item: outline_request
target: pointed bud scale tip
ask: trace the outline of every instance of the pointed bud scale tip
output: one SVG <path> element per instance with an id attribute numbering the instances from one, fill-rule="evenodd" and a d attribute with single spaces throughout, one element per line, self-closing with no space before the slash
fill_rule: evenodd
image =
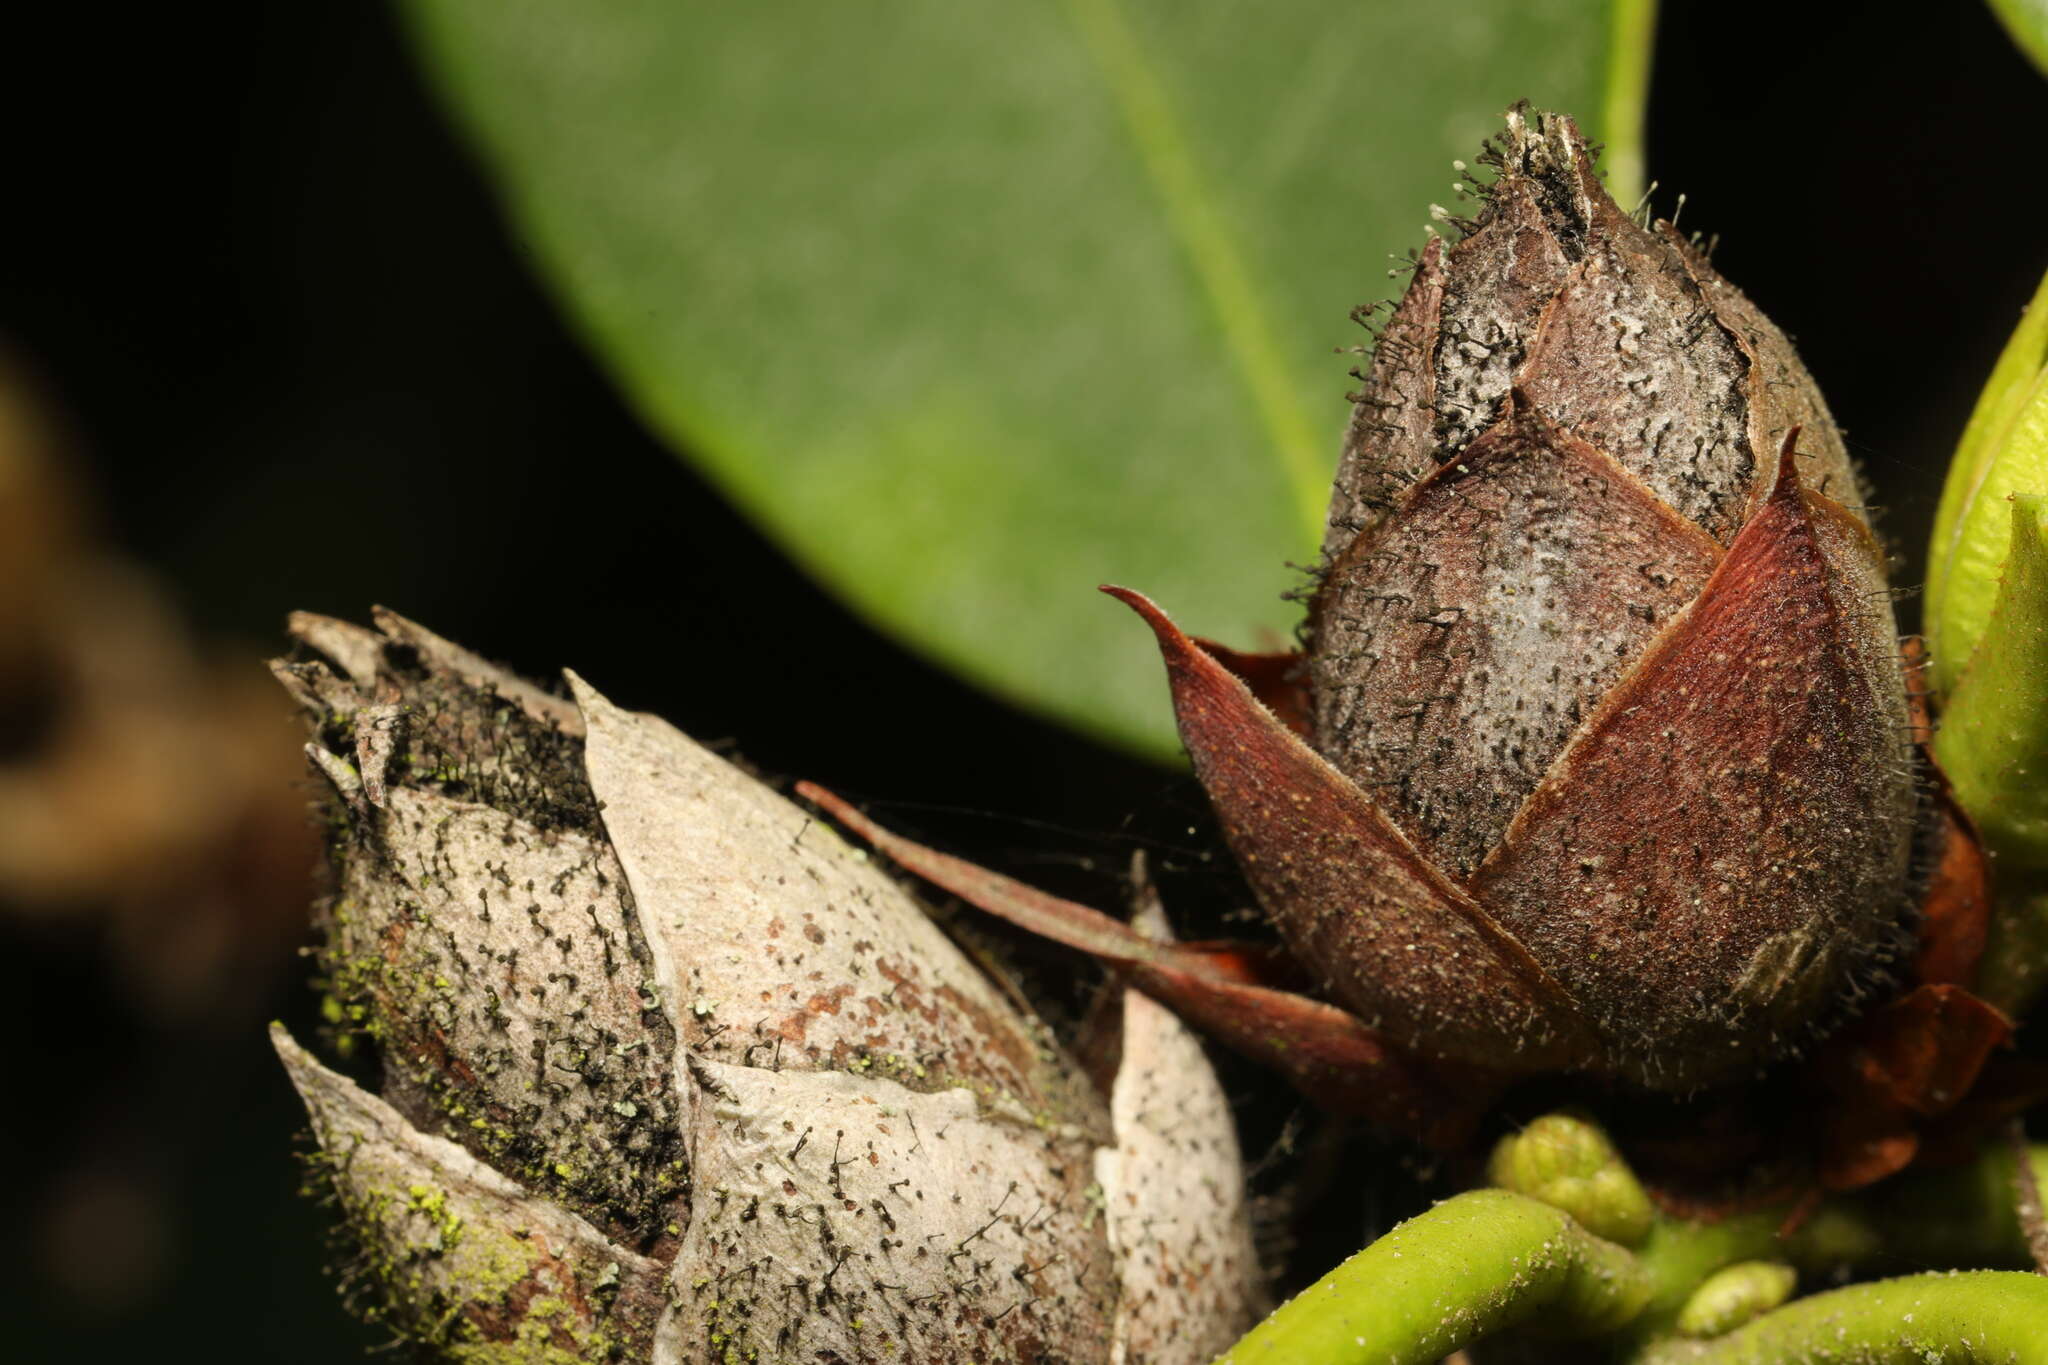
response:
<path id="1" fill-rule="evenodd" d="M 1584 1060 L 1592 1045 L 1572 1003 L 1547 971 L 1427 861 L 1376 809 L 1362 791 L 1318 755 L 1143 594 L 1119 586 L 1106 590 L 1137 612 L 1154 631 L 1167 667 L 1180 733 L 1229 843 L 1266 912 L 1297 954 L 1325 976 L 1339 1000 L 1426 1054 L 1474 1066 L 1545 1066 Z M 1470 963 L 1475 990 L 1449 993 L 1392 966 L 1426 949 Z M 1329 914 L 1329 907 L 1349 907 L 1355 914 Z"/>
<path id="2" fill-rule="evenodd" d="M 1796 462 L 1798 443 L 1802 428 L 1796 424 L 1787 430 L 1780 448 L 1774 486 L 1774 490 L 1790 482 L 1796 484 L 1799 478 Z"/>

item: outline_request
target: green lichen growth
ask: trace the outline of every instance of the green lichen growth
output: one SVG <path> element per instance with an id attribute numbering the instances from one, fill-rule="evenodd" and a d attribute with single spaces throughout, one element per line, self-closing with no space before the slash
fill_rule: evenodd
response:
<path id="1" fill-rule="evenodd" d="M 349 1150 L 338 1157 L 320 1153 L 309 1160 L 309 1192 L 326 1196 L 341 1212 L 343 1296 L 355 1314 L 438 1359 L 470 1365 L 583 1365 L 644 1358 L 658 1310 L 622 1294 L 618 1264 L 568 1249 L 558 1254 L 542 1238 L 498 1220 L 496 1211 L 437 1184 L 417 1179 L 404 1184 L 357 1178 Z"/>
<path id="2" fill-rule="evenodd" d="M 519 947 L 496 957 L 477 946 L 470 906 L 455 915 L 453 884 L 419 847 L 447 848 L 446 822 L 393 839 L 395 813 L 329 797 L 327 827 L 334 891 L 316 915 L 323 931 L 316 978 L 330 1047 L 342 1058 L 373 1056 L 382 1064 L 384 1096 L 421 1130 L 450 1137 L 496 1169 L 579 1213 L 625 1244 L 642 1250 L 661 1238 L 687 1188 L 675 1098 L 663 1059 L 674 1052 L 673 1031 L 651 996 L 627 994 L 625 1007 L 592 1008 L 599 991 L 617 995 L 616 979 L 643 984 L 652 970 L 624 885 L 583 864 L 620 908 L 604 921 L 557 883 L 506 885 L 496 911 L 520 925 Z M 500 697 L 432 666 L 406 645 L 384 647 L 380 699 L 399 694 L 387 784 L 495 810 L 528 841 L 566 834 L 601 845 L 604 831 L 583 767 L 583 742 Z M 313 718 L 316 740 L 352 761 L 359 711 L 338 707 Z M 565 966 L 577 940 L 602 944 L 606 981 Z M 528 987 L 517 999 L 505 990 L 512 979 Z"/>
<path id="3" fill-rule="evenodd" d="M 431 913 L 415 904 L 390 923 L 372 924 L 346 900 L 336 902 L 322 954 L 327 1019 L 341 1052 L 372 1043 L 382 1058 L 388 1095 L 419 1126 L 454 1138 L 497 1169 L 564 1202 L 609 1231 L 639 1245 L 670 1220 L 672 1204 L 686 1193 L 674 1101 L 657 1061 L 672 1045 L 641 1049 L 584 1023 L 585 1012 L 572 1007 L 547 1024 L 547 1053 L 540 1060 L 511 1044 L 504 1004 L 494 994 L 466 991 L 459 983 L 480 979 L 489 965 L 454 965 L 455 950 L 436 933 Z M 449 1039 L 482 1035 L 484 1043 L 455 1056 Z M 475 1008 L 481 1028 L 457 1031 L 458 1012 Z"/>

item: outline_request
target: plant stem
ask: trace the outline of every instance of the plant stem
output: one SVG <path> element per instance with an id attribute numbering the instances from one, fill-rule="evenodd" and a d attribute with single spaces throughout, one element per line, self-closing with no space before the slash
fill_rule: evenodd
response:
<path id="1" fill-rule="evenodd" d="M 1558 1209 L 1503 1190 L 1487 1189 L 1463 1193 L 1396 1228 L 1283 1305 L 1221 1358 L 1217 1365 L 1425 1365 L 1472 1341 L 1542 1312 L 1546 1335 L 1575 1336 L 1609 1332 L 1635 1316 L 1648 1296 L 1651 1284 L 1639 1262 L 1623 1248 L 1590 1235 Z"/>
<path id="2" fill-rule="evenodd" d="M 1623 206 L 1632 205 L 1645 194 L 1644 128 L 1657 18 L 1657 0 L 1613 0 L 1609 28 L 1609 47 L 1599 135 L 1604 144 L 1609 190 Z"/>
<path id="3" fill-rule="evenodd" d="M 1805 1261 L 1776 1236 L 1784 1211 L 1772 1208 L 1705 1223 L 1659 1218 L 1637 1253 L 1652 1288 L 1643 1310 L 1629 1328 L 1638 1342 L 1668 1334 L 1694 1290 L 1712 1273 L 1738 1262 L 1776 1257 Z"/>
<path id="4" fill-rule="evenodd" d="M 1771 1365 L 1791 1361 L 1870 1365 L 1965 1365 L 1969 1362 L 1998 1362 L 2002 1365 L 2048 1365 L 2048 1278 L 2024 1272 L 1985 1271 L 1914 1276 L 1854 1286 L 1798 1300 L 1727 1335 L 1707 1342 L 1664 1341 L 1636 1358 L 1639 1365 Z"/>
<path id="5" fill-rule="evenodd" d="M 1790 1207 L 1780 1205 L 1707 1223 L 1660 1218 L 1637 1252 L 1652 1285 L 1649 1300 L 1627 1334 L 1641 1345 L 1669 1335 L 1694 1289 L 1717 1269 L 1744 1260 L 1779 1259 L 1791 1261 L 1809 1278 L 1836 1274 L 1938 1266 L 2026 1265 L 2029 1259 L 2026 1235 L 2019 1222 L 2014 1191 L 2015 1154 L 2004 1145 L 1991 1145 L 1969 1165 L 1920 1171 L 1856 1195 L 1829 1200 L 1788 1239 L 1776 1233 Z M 2028 1148 L 2036 1176 L 2048 1181 L 2048 1145 Z"/>
<path id="6" fill-rule="evenodd" d="M 1498 1188 L 1466 1192 L 1411 1220 L 1352 1257 L 1255 1327 L 1218 1365 L 1424 1365 L 1496 1331 L 1539 1318 L 1546 1337 L 1612 1334 L 1623 1355 L 1646 1361 L 1824 1360 L 1861 1362 L 2048 1361 L 2048 1344 L 2018 1355 L 1999 1354 L 2016 1342 L 2048 1341 L 2048 1278 L 1986 1271 L 1888 1281 L 1797 1301 L 1710 1345 L 1673 1341 L 1669 1334 L 1693 1291 L 1716 1270 L 1746 1260 L 1788 1260 L 1810 1275 L 1912 1264 L 2026 1264 L 2026 1241 L 2013 1207 L 2014 1152 L 1995 1145 L 1969 1166 L 1922 1172 L 1856 1196 L 1831 1200 L 1791 1238 L 1777 1235 L 1788 1208 L 1773 1207 L 1708 1223 L 1659 1218 L 1635 1253 L 1589 1234 L 1562 1210 Z M 1840 1329 L 1847 1354 L 1801 1355 L 1804 1346 Z M 2028 1148 L 2036 1173 L 2048 1179 L 2048 1145 Z"/>

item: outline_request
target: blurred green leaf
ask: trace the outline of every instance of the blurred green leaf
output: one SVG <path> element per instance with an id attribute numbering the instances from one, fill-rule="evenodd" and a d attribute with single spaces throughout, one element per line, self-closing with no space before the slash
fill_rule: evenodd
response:
<path id="1" fill-rule="evenodd" d="M 2012 39 L 2044 74 L 2048 74 L 2048 0 L 1989 0 L 1991 8 L 2005 26 Z"/>
<path id="2" fill-rule="evenodd" d="M 2023 892 L 2002 894 L 1996 900 L 1988 927 L 1988 936 L 1972 991 L 2016 1020 L 2027 1018 L 2048 982 L 2048 894 Z"/>
<path id="3" fill-rule="evenodd" d="M 996 692 L 1156 753 L 1173 749 L 1170 713 L 1147 633 L 1092 587 L 1118 580 L 1151 592 L 1191 628 L 1245 646 L 1283 639 L 1299 613 L 1279 596 L 1301 580 L 1284 562 L 1311 560 L 1344 422 L 1349 307 L 1389 294 L 1388 255 L 1419 246 L 1431 201 L 1452 202 L 1452 158 L 1471 158 L 1514 99 L 1577 113 L 1635 174 L 1652 0 L 1467 0 L 1425 6 L 1286 0 L 1255 6 L 1187 6 L 1163 0 L 724 4 L 647 0 L 409 0 L 420 51 L 478 145 L 541 271 L 649 423 L 704 469 L 797 560 L 877 622 Z"/>
<path id="4" fill-rule="evenodd" d="M 1980 643 L 1943 714 L 1935 751 L 1959 802 L 1976 823 L 2001 866 L 2048 867 L 2048 496 L 2019 496 L 2009 501 L 2010 549 L 1997 599 Z"/>
<path id="5" fill-rule="evenodd" d="M 1954 690 L 1978 644 L 1996 603 L 2014 521 L 2007 499 L 2013 494 L 2048 493 L 2048 364 L 2048 276 L 2044 278 L 1986 383 L 1948 470 L 1931 543 L 1925 621 L 1935 690 L 1944 697 Z"/>

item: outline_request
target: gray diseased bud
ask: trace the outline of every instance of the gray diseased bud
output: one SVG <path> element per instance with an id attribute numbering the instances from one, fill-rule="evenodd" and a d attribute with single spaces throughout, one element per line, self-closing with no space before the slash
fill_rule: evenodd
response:
<path id="1" fill-rule="evenodd" d="M 403 1334 L 461 1361 L 1149 1361 L 1208 1360 L 1248 1325 L 1261 1304 L 1229 1111 L 1199 1049 L 1172 1017 L 1134 996 L 1125 1001 L 1124 1062 L 1104 1097 L 1006 988 L 966 958 L 898 885 L 826 827 L 661 721 L 620 711 L 575 678 L 574 703 L 535 689 L 399 617 L 380 613 L 377 634 L 323 618 L 295 617 L 294 634 L 325 658 L 278 666 L 317 724 L 309 755 L 331 784 L 336 894 L 322 912 L 328 1012 L 342 1039 L 374 1042 L 385 1075 L 378 1099 L 278 1037 L 324 1150 L 318 1165 L 360 1247 L 358 1296 Z"/>

